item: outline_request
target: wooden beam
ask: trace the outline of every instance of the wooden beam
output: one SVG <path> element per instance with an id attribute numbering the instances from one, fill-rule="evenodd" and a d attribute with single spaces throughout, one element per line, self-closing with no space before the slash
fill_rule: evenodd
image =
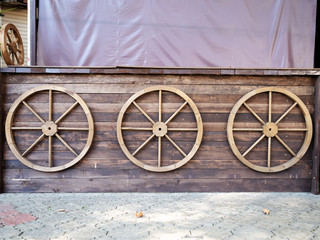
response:
<path id="1" fill-rule="evenodd" d="M 315 98 L 314 119 L 314 142 L 312 158 L 313 160 L 312 181 L 311 192 L 315 194 L 319 194 L 319 173 L 320 167 L 319 169 L 320 163 L 319 165 L 320 159 L 319 161 L 320 155 L 320 148 L 319 137 L 320 113 L 320 77 L 317 77 L 316 81 L 315 82 Z"/>
<path id="2" fill-rule="evenodd" d="M 30 31 L 29 34 L 29 40 L 30 38 L 29 45 L 29 52 L 30 60 L 29 64 L 32 66 L 36 65 L 36 53 L 37 33 L 37 0 L 30 0 L 28 8 L 29 26 Z"/>
<path id="3" fill-rule="evenodd" d="M 3 121 L 4 109 L 3 105 L 5 90 L 4 92 L 3 80 L 1 77 L 1 72 L 0 74 L 0 192 L 1 194 L 3 190 L 2 181 L 3 176 L 2 174 L 3 158 L 4 140 L 4 125 Z"/>

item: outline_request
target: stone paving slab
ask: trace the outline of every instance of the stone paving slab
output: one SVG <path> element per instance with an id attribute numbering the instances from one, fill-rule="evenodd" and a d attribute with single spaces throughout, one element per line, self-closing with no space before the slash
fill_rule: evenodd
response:
<path id="1" fill-rule="evenodd" d="M 16 211 L 20 214 L 34 217 L 22 223 L 6 224 L 5 219 L 0 226 L 0 239 L 73 239 L 77 240 L 86 239 L 153 239 L 173 240 L 182 239 L 207 239 L 211 240 L 222 239 L 251 239 L 255 240 L 264 239 L 299 239 L 303 240 L 312 239 L 320 239 L 320 196 L 307 193 L 92 193 L 76 194 L 66 193 L 20 194 L 0 194 L 0 212 Z M 144 215 L 140 219 L 134 214 L 141 210 Z M 263 214 L 263 209 L 271 210 L 269 215 Z"/>

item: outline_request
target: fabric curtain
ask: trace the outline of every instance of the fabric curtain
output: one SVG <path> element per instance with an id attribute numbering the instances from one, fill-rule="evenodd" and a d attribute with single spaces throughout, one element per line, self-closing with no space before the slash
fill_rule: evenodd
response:
<path id="1" fill-rule="evenodd" d="M 196 0 L 58 0 L 39 1 L 39 20 L 37 40 L 37 65 L 56 66 L 139 66 L 180 67 L 225 67 L 248 68 L 313 68 L 315 37 L 316 11 L 317 0 Z"/>

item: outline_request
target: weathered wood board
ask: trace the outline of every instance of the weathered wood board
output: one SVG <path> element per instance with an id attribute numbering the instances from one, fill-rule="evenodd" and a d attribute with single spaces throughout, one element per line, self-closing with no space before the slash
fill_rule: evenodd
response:
<path id="1" fill-rule="evenodd" d="M 52 84 L 69 89 L 77 93 L 87 104 L 93 117 L 95 130 L 93 142 L 88 152 L 82 160 L 75 165 L 63 171 L 48 173 L 37 171 L 24 166 L 12 153 L 5 140 L 3 144 L 3 192 L 157 192 L 260 191 L 311 191 L 312 173 L 312 144 L 302 159 L 294 166 L 284 171 L 276 173 L 261 173 L 248 168 L 238 160 L 231 150 L 227 138 L 227 124 L 229 113 L 236 102 L 245 94 L 260 87 L 271 86 L 281 87 L 294 93 L 303 101 L 312 116 L 314 112 L 315 76 L 271 74 L 267 76 L 253 74 L 249 71 L 239 75 L 219 74 L 210 74 L 209 70 L 203 75 L 201 71 L 191 74 L 186 70 L 177 75 L 155 69 L 152 74 L 145 74 L 145 69 L 130 69 L 112 73 L 82 69 L 67 74 L 65 69 L 21 69 L 25 71 L 2 73 L 1 78 L 3 85 L 2 91 L 4 96 L 3 109 L 5 117 L 13 103 L 21 94 L 37 86 Z M 133 94 L 147 87 L 156 85 L 165 85 L 180 89 L 191 98 L 198 108 L 203 122 L 203 137 L 200 147 L 194 156 L 188 163 L 174 171 L 159 173 L 144 170 L 131 162 L 122 151 L 117 140 L 117 120 L 120 109 Z M 137 108 L 128 108 L 125 120 L 126 126 L 144 127 L 149 123 Z M 168 118 L 181 104 L 181 99 L 164 92 L 163 99 L 163 118 Z M 39 136 L 39 132 L 33 131 L 15 133 L 15 139 L 19 148 L 26 150 Z M 15 119 L 16 126 L 22 125 L 37 126 L 38 121 L 28 109 L 22 107 L 17 111 Z M 72 105 L 72 100 L 62 94 L 54 94 L 54 119 L 56 119 Z M 61 136 L 78 152 L 85 144 L 86 132 L 71 133 L 65 132 Z M 174 133 L 170 135 L 181 148 L 188 152 L 194 142 L 195 136 L 191 131 L 184 133 Z M 125 132 L 124 136 L 129 144 L 128 148 L 134 150 L 151 135 L 147 132 Z M 28 99 L 29 104 L 44 118 L 47 114 L 47 95 L 39 94 Z M 81 127 L 86 124 L 86 116 L 76 107 L 73 112 L 63 121 L 64 126 Z M 157 97 L 152 94 L 139 100 L 139 104 L 152 118 L 156 119 Z M 72 154 L 56 139 L 53 145 L 55 150 L 54 161 L 62 164 L 72 158 Z M 178 114 L 172 124 L 187 127 L 194 127 L 194 115 L 186 108 Z M 156 164 L 157 154 L 157 142 L 154 138 L 139 154 L 151 164 Z M 300 149 L 304 137 L 299 132 L 281 133 L 282 137 L 293 150 Z M 48 142 L 43 140 L 29 156 L 39 164 L 44 164 L 47 156 Z M 166 160 L 166 164 L 170 164 L 181 157 L 179 152 L 167 141 L 163 141 L 163 155 Z M 263 141 L 249 154 L 256 164 L 265 164 L 267 143 Z M 291 157 L 282 145 L 274 141 L 272 154 L 275 165 Z M 273 112 L 279 116 L 292 104 L 276 93 L 273 99 Z M 245 149 L 259 137 L 256 132 L 235 135 L 236 142 Z M 266 98 L 263 96 L 249 103 L 262 118 L 266 118 Z M 293 110 L 284 123 L 293 124 L 297 127 L 303 124 L 303 117 L 298 110 Z M 256 125 L 256 121 L 249 111 L 241 109 L 238 119 L 244 122 L 247 127 Z"/>
<path id="2" fill-rule="evenodd" d="M 0 127 L 1 125 L 0 134 L 0 194 L 3 190 L 3 186 L 2 182 L 3 177 L 2 170 L 4 164 L 3 163 L 3 155 L 4 137 L 4 128 L 1 126 L 5 125 L 3 123 L 3 117 L 4 113 L 3 108 L 3 99 L 5 94 L 4 93 L 3 81 L 1 78 L 1 72 L 0 74 L 0 111 Z"/>

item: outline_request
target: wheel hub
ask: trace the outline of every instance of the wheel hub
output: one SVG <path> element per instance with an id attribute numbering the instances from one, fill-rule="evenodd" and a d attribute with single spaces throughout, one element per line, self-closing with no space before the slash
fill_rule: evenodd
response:
<path id="1" fill-rule="evenodd" d="M 162 137 L 166 135 L 167 133 L 167 125 L 163 122 L 158 122 L 154 124 L 153 129 L 153 133 L 158 137 Z"/>
<path id="2" fill-rule="evenodd" d="M 56 134 L 57 133 L 57 129 L 58 129 L 56 124 L 52 121 L 48 121 L 44 123 L 41 128 L 42 128 L 42 132 L 47 136 L 52 136 Z"/>
<path id="3" fill-rule="evenodd" d="M 263 133 L 268 137 L 275 137 L 277 135 L 278 131 L 278 127 L 275 123 L 271 122 L 267 122 L 263 127 Z"/>
<path id="4" fill-rule="evenodd" d="M 17 44 L 15 43 L 11 43 L 13 44 L 9 47 L 11 47 L 11 51 L 13 52 L 17 52 Z"/>

